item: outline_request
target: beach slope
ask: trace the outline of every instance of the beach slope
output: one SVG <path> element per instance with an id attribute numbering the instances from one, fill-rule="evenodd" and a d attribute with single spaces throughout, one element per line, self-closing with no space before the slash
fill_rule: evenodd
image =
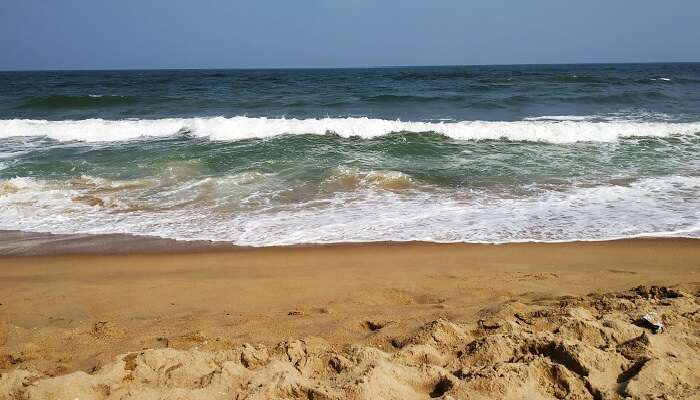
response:
<path id="1" fill-rule="evenodd" d="M 330 399 L 519 398 L 637 398 L 664 394 L 669 398 L 694 398 L 700 389 L 700 302 L 700 247 L 695 240 L 634 240 L 626 241 L 503 245 L 371 244 L 255 249 L 205 249 L 169 252 L 3 257 L 0 265 L 0 397 L 40 399 L 61 398 L 326 398 Z"/>

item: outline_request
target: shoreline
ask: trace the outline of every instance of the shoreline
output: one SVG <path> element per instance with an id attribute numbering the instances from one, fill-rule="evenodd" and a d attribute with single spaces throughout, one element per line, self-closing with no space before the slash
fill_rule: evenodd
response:
<path id="1" fill-rule="evenodd" d="M 397 241 L 355 241 L 262 246 L 241 246 L 225 241 L 171 239 L 162 237 L 119 233 L 115 234 L 59 234 L 10 230 L 0 230 L 0 258 L 13 257 L 99 255 L 160 254 L 198 252 L 219 252 L 288 249 L 360 247 L 365 246 L 390 246 L 397 247 L 418 245 L 437 246 L 497 246 L 570 244 L 605 243 L 682 241 L 697 242 L 700 246 L 700 237 L 641 236 L 637 237 L 588 240 L 490 242 L 444 242 L 419 240 Z"/>

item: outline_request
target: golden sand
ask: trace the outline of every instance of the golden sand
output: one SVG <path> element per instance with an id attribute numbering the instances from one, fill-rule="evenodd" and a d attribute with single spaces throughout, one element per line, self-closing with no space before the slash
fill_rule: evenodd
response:
<path id="1" fill-rule="evenodd" d="M 223 249 L 137 254 L 100 254 L 0 257 L 0 396 L 37 399 L 236 398 L 422 399 L 431 398 L 635 398 L 664 393 L 670 398 L 691 398 L 700 394 L 700 242 L 692 240 L 634 240 L 630 241 L 503 245 L 373 244 L 261 249 Z M 666 327 L 656 335 L 637 320 L 652 311 Z M 650 289 L 651 285 L 675 287 L 671 290 Z"/>

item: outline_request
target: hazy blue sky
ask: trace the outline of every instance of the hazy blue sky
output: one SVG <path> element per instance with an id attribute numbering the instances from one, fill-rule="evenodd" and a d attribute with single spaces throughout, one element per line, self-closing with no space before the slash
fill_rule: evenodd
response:
<path id="1" fill-rule="evenodd" d="M 488 0 L 479 1 L 457 0 L 248 0 L 0 0 L 0 69 L 279 67 L 533 63 L 688 61 L 700 61 L 700 0 Z"/>

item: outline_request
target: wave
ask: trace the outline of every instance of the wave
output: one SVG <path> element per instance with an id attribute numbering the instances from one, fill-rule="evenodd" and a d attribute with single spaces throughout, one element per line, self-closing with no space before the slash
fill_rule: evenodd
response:
<path id="1" fill-rule="evenodd" d="M 476 73 L 462 70 L 448 71 L 440 71 L 430 70 L 428 71 L 419 71 L 405 72 L 392 76 L 392 79 L 397 80 L 407 80 L 411 81 L 416 80 L 416 81 L 425 80 L 439 80 L 443 79 L 447 80 L 456 79 L 468 79 L 476 77 Z"/>
<path id="2" fill-rule="evenodd" d="M 447 102 L 459 102 L 467 100 L 467 96 L 457 95 L 430 96 L 410 95 L 400 95 L 382 94 L 380 95 L 369 96 L 362 99 L 365 101 L 375 103 L 399 103 L 408 102 L 413 103 L 434 102 L 438 101 Z"/>
<path id="3" fill-rule="evenodd" d="M 397 190 L 396 182 L 410 182 L 410 178 L 392 171 L 339 171 L 337 175 L 357 176 L 347 190 L 336 190 L 296 203 L 261 201 L 251 208 L 239 208 L 249 202 L 249 196 L 233 199 L 237 206 L 222 207 L 230 198 L 233 187 L 243 176 L 212 178 L 183 182 L 175 187 L 162 187 L 155 196 L 152 190 L 142 191 L 143 181 L 112 181 L 89 177 L 68 181 L 47 181 L 28 178 L 15 178 L 0 182 L 0 229 L 58 233 L 122 233 L 163 237 L 185 240 L 211 240 L 228 241 L 245 246 L 259 246 L 370 241 L 501 242 L 599 240 L 651 236 L 700 237 L 700 226 L 697 220 L 699 177 L 673 176 L 639 179 L 624 185 L 608 184 L 553 190 L 544 187 L 525 196 L 503 196 L 497 192 L 475 189 L 467 193 L 451 190 Z M 273 198 L 278 188 L 268 188 L 262 198 Z M 258 196 L 257 186 L 245 192 Z"/>
<path id="4" fill-rule="evenodd" d="M 598 117 L 592 116 L 576 116 L 572 115 L 552 116 L 546 115 L 548 116 L 528 117 L 523 120 L 530 121 L 584 121 L 593 120 Z"/>
<path id="5" fill-rule="evenodd" d="M 612 77 L 602 77 L 586 75 L 555 75 L 546 78 L 545 80 L 555 83 L 565 83 L 563 84 L 572 83 L 599 84 L 619 84 L 624 83 L 620 78 Z"/>
<path id="6" fill-rule="evenodd" d="M 0 121 L 0 138 L 19 136 L 41 136 L 60 141 L 106 142 L 170 136 L 184 133 L 213 140 L 240 140 L 254 138 L 267 138 L 282 135 L 298 135 L 305 134 L 322 135 L 330 133 L 345 137 L 373 138 L 390 134 L 412 132 L 418 133 L 431 132 L 458 140 L 495 140 L 530 141 L 556 143 L 597 142 L 613 142 L 625 137 L 666 137 L 678 135 L 691 135 L 700 133 L 700 122 L 673 123 L 667 122 L 642 122 L 614 121 L 610 122 L 531 120 L 517 121 L 406 122 L 398 120 L 373 119 L 365 117 L 356 118 L 293 119 L 237 116 L 229 118 L 223 117 L 116 120 L 95 119 L 54 121 L 18 119 Z"/>
<path id="7" fill-rule="evenodd" d="M 413 188 L 415 184 L 410 176 L 399 171 L 389 171 L 381 170 L 363 171 L 343 166 L 335 169 L 332 175 L 326 181 L 335 186 L 349 190 L 353 190 L 364 187 L 375 187 L 387 190 L 400 190 Z"/>
<path id="8" fill-rule="evenodd" d="M 643 92 L 630 92 L 611 94 L 605 94 L 587 95 L 568 98 L 564 98 L 561 100 L 579 103 L 585 103 L 605 105 L 611 104 L 616 105 L 620 104 L 625 105 L 645 104 L 646 102 L 656 100 L 663 100 L 672 99 L 672 97 L 660 91 L 647 91 Z"/>
<path id="9" fill-rule="evenodd" d="M 503 98 L 491 99 L 475 102 L 470 105 L 475 108 L 488 109 L 506 109 L 511 106 L 518 106 L 525 105 L 531 102 L 532 98 L 528 96 L 524 95 L 514 95 Z"/>
<path id="10" fill-rule="evenodd" d="M 678 122 L 681 116 L 664 113 L 643 111 L 638 111 L 612 112 L 608 113 L 589 115 L 548 115 L 533 117 L 527 117 L 522 120 L 529 121 L 570 121 L 607 122 L 623 123 L 624 122 L 658 122 Z"/>
<path id="11" fill-rule="evenodd" d="M 26 100 L 18 107 L 23 108 L 65 109 L 74 108 L 94 108 L 127 105 L 138 103 L 140 99 L 136 96 L 100 95 L 74 96 L 64 95 L 52 95 L 50 96 L 33 97 Z"/>

